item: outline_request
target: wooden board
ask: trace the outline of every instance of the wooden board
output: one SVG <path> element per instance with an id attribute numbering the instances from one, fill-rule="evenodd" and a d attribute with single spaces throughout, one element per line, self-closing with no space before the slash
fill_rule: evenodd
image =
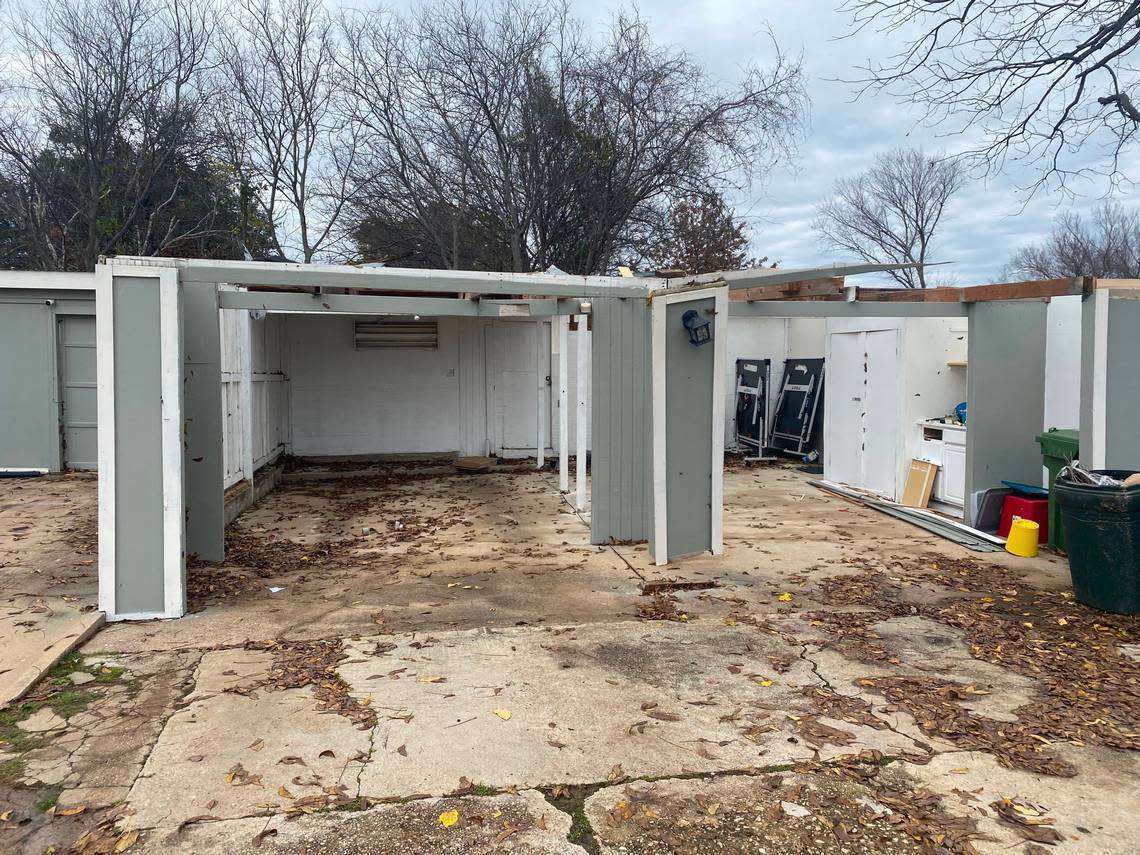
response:
<path id="1" fill-rule="evenodd" d="M 901 502 L 903 506 L 914 508 L 927 508 L 932 493 L 935 477 L 939 468 L 937 464 L 922 460 L 914 459 L 911 464 L 905 484 Z"/>

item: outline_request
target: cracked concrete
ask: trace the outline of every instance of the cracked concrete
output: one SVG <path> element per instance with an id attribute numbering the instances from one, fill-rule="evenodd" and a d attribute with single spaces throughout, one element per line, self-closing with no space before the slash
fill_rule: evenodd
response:
<path id="1" fill-rule="evenodd" d="M 581 518 L 569 510 L 547 473 L 415 481 L 395 486 L 311 483 L 272 494 L 237 523 L 244 532 L 275 532 L 311 544 L 328 537 L 353 539 L 348 559 L 274 571 L 183 621 L 110 626 L 85 645 L 86 662 L 127 669 L 115 685 L 86 684 L 99 698 L 49 731 L 44 745 L 4 754 L 22 764 L 14 793 L 23 831 L 0 828 L 0 848 L 32 852 L 69 845 L 109 804 L 127 803 L 125 826 L 144 832 L 132 851 L 243 852 L 584 852 L 567 840 L 571 820 L 533 788 L 570 785 L 593 793 L 585 805 L 601 852 L 631 853 L 733 851 L 850 852 L 874 838 L 882 851 L 912 852 L 904 838 L 872 837 L 854 843 L 820 832 L 824 821 L 877 822 L 876 793 L 858 782 L 830 791 L 838 776 L 816 762 L 869 753 L 890 762 L 883 773 L 907 787 L 929 786 L 950 814 L 979 821 L 981 852 L 1006 851 L 1016 839 L 987 806 L 996 797 L 1023 797 L 1048 806 L 1072 853 L 1140 851 L 1140 835 L 1128 821 L 1140 778 L 1134 753 L 1072 744 L 1057 748 L 1079 769 L 1076 778 L 1052 778 L 999 767 L 993 757 L 924 733 L 914 718 L 859 681 L 889 676 L 947 678 L 988 692 L 959 702 L 974 713 L 1003 723 L 1040 690 L 1034 680 L 973 657 L 962 633 L 927 617 L 904 613 L 869 627 L 890 655 L 869 663 L 845 657 L 811 614 L 832 608 L 816 586 L 872 555 L 889 577 L 894 562 L 967 554 L 931 536 L 808 487 L 799 474 L 774 469 L 727 472 L 726 552 L 660 568 L 649 563 L 643 545 L 590 546 Z M 320 707 L 312 690 L 259 687 L 274 666 L 272 653 L 244 648 L 245 640 L 342 638 L 345 657 L 330 674 L 378 714 L 375 726 L 359 729 L 346 717 Z M 641 581 L 675 578 L 717 582 L 717 588 L 676 592 L 676 605 L 689 622 L 638 621 Z M 795 801 L 758 771 L 796 763 L 808 817 L 764 818 L 773 801 Z M 1056 590 L 1066 584 L 1063 564 L 1047 557 L 1029 563 L 997 555 L 985 560 L 1033 571 L 1033 585 Z M 934 584 L 904 582 L 899 602 L 949 604 L 957 594 Z M 331 788 L 341 809 L 394 798 L 410 802 L 309 815 L 299 805 Z M 31 804 L 46 793 L 62 809 L 85 807 L 79 816 L 39 815 Z M 657 814 L 610 819 L 618 802 L 631 800 Z M 386 527 L 394 517 L 406 521 L 412 534 L 400 540 Z M 445 829 L 438 814 L 458 809 L 460 822 Z M 270 596 L 264 588 L 281 583 L 286 592 Z"/>

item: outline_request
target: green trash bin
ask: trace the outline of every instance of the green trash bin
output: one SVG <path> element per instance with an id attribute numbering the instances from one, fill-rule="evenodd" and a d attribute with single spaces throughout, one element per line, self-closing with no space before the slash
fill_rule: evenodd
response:
<path id="1" fill-rule="evenodd" d="M 1036 441 L 1040 444 L 1043 457 L 1043 464 L 1048 471 L 1049 503 L 1048 507 L 1049 547 L 1059 550 L 1065 550 L 1065 536 L 1058 505 L 1055 498 L 1054 485 L 1059 472 L 1073 460 L 1079 459 L 1079 432 L 1075 430 L 1052 429 L 1036 436 Z"/>
<path id="2" fill-rule="evenodd" d="M 1078 602 L 1106 611 L 1132 615 L 1140 614 L 1140 485 L 1129 487 L 1099 487 L 1072 482 L 1062 476 L 1055 486 L 1068 546 L 1068 556 L 1075 597 Z M 1126 470 L 1095 470 L 1123 480 L 1134 472 Z"/>

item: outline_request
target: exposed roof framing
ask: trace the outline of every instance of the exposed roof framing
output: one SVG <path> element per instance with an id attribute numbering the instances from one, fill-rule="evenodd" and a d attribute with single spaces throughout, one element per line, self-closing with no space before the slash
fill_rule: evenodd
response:
<path id="1" fill-rule="evenodd" d="M 1000 300 L 1037 299 L 1062 296 L 1076 296 L 1090 294 L 1094 281 L 1089 278 L 1063 278 L 962 287 L 947 287 L 924 289 L 877 289 L 855 288 L 855 300 L 867 302 L 918 302 L 922 303 L 951 302 L 974 303 Z"/>
<path id="2" fill-rule="evenodd" d="M 218 308 L 262 310 L 277 313 L 312 313 L 366 315 L 421 315 L 437 317 L 458 316 L 506 317 L 510 316 L 539 317 L 582 313 L 581 301 L 573 299 L 483 300 L 414 296 L 381 296 L 377 295 L 260 291 L 221 291 L 218 295 Z"/>

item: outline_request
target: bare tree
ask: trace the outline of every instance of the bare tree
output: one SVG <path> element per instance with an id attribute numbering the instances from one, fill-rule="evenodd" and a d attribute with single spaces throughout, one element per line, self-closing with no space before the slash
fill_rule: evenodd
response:
<path id="1" fill-rule="evenodd" d="M 655 45 L 641 20 L 619 17 L 608 37 L 598 45 L 587 41 L 564 7 L 516 0 L 503 0 L 482 13 L 460 2 L 438 3 L 410 18 L 353 17 L 346 27 L 349 80 L 365 154 L 357 171 L 368 192 L 357 200 L 360 220 L 404 228 L 414 223 L 425 238 L 418 242 L 449 268 L 489 263 L 521 272 L 556 265 L 570 272 L 597 272 L 612 264 L 626 229 L 654 202 L 736 176 L 758 172 L 788 151 L 798 130 L 804 100 L 798 66 L 777 54 L 769 69 L 754 69 L 733 89 L 719 88 L 685 54 Z"/>
<path id="2" fill-rule="evenodd" d="M 1057 215 L 1052 233 L 1045 242 L 1020 248 L 1006 265 L 1006 272 L 1013 276 L 1037 279 L 1089 276 L 1105 278 L 1140 278 L 1140 213 L 1134 208 L 1127 208 L 1117 203 L 1103 203 L 1094 210 L 1089 221 L 1073 210 Z"/>
<path id="3" fill-rule="evenodd" d="M 49 0 L 44 5 L 19 11 L 10 28 L 14 55 L 0 89 L 0 173 L 4 178 L 3 215 L 21 231 L 30 263 L 46 269 L 91 269 L 100 255 L 124 246 L 148 255 L 212 232 L 210 210 L 190 221 L 170 214 L 178 205 L 181 181 L 169 180 L 172 162 L 197 161 L 203 148 L 199 122 L 209 98 L 200 77 L 208 58 L 212 18 L 195 0 Z"/>
<path id="4" fill-rule="evenodd" d="M 349 180 L 356 155 L 355 132 L 338 102 L 338 70 L 336 29 L 321 0 L 244 0 L 229 17 L 223 41 L 223 70 L 230 94 L 223 116 L 228 155 L 244 184 L 258 189 L 263 214 L 273 227 L 277 258 L 295 256 L 307 263 L 319 256 L 327 260 L 337 258 L 343 214 L 353 197 Z"/>
<path id="5" fill-rule="evenodd" d="M 854 177 L 840 179 L 835 183 L 832 196 L 818 206 L 814 230 L 834 248 L 853 253 L 870 262 L 891 263 L 914 263 L 917 267 L 891 271 L 892 278 L 905 288 L 926 288 L 929 282 L 924 267 L 929 256 L 931 244 L 948 202 L 964 183 L 963 169 L 957 161 L 927 155 L 916 149 L 897 149 L 877 157 L 870 169 Z"/>
<path id="6" fill-rule="evenodd" d="M 902 48 L 887 62 L 867 66 L 867 87 L 895 91 L 924 110 L 928 120 L 948 122 L 956 131 L 981 134 L 982 142 L 968 153 L 995 171 L 1009 158 L 1040 164 L 1043 180 L 1054 178 L 1064 187 L 1074 175 L 1092 171 L 1126 179 L 1140 122 L 1140 109 L 1134 101 L 1139 75 L 1135 54 L 1140 42 L 1140 4 L 1129 0 L 1087 0 L 1078 3 L 1049 0 L 847 0 L 845 5 L 858 29 L 874 28 Z"/>

